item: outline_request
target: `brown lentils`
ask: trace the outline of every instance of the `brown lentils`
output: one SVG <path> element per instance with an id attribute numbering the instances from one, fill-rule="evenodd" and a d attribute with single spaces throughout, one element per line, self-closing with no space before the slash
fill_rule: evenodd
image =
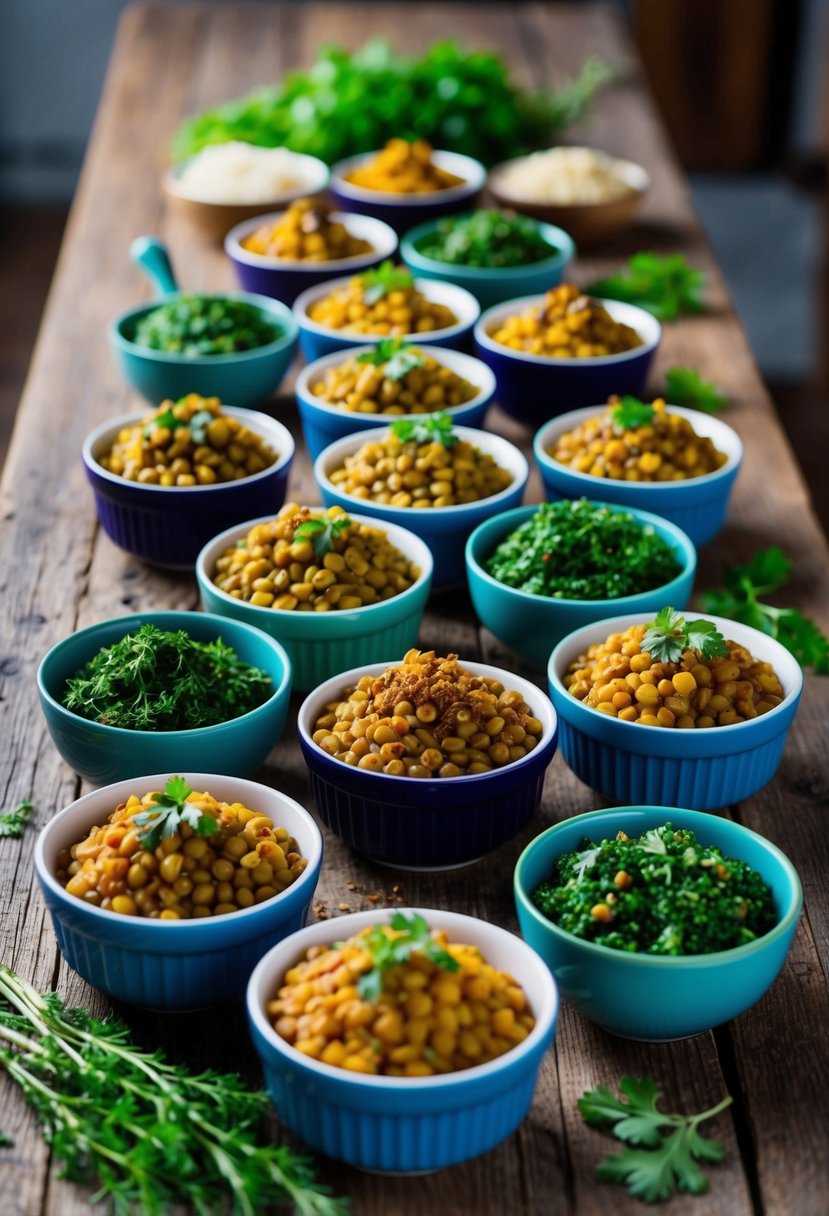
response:
<path id="1" fill-rule="evenodd" d="M 622 428 L 614 421 L 613 412 L 619 405 L 619 397 L 610 397 L 606 410 L 557 437 L 547 454 L 573 470 L 587 475 L 634 482 L 661 482 L 680 481 L 709 474 L 721 468 L 727 462 L 727 456 L 718 450 L 710 438 L 698 435 L 689 419 L 668 410 L 663 399 L 653 401 L 653 420 L 644 426 Z"/>
<path id="2" fill-rule="evenodd" d="M 142 848 L 142 831 L 134 822 L 134 816 L 156 805 L 157 792 L 149 792 L 140 798 L 134 795 L 115 809 L 102 827 L 94 826 L 83 840 L 58 854 L 56 876 L 70 894 L 98 908 L 128 915 L 166 920 L 199 918 L 233 912 L 265 902 L 290 886 L 306 868 L 307 860 L 301 856 L 297 842 L 284 827 L 275 826 L 271 818 L 237 803 L 220 802 L 207 793 L 191 793 L 187 800 L 220 825 L 210 837 L 198 836 L 186 823 L 152 850 Z"/>
<path id="3" fill-rule="evenodd" d="M 642 725 L 682 728 L 705 728 L 730 725 L 754 719 L 779 705 L 786 695 L 771 664 L 755 659 L 746 648 L 728 640 L 728 657 L 705 659 L 695 650 L 686 650 L 679 661 L 658 662 L 640 648 L 647 626 L 637 625 L 611 635 L 603 642 L 592 645 L 572 663 L 562 680 L 569 692 L 586 705 L 612 717 Z"/>
<path id="4" fill-rule="evenodd" d="M 275 463 L 278 457 L 261 436 L 234 417 L 223 414 L 221 403 L 217 397 L 204 398 L 196 394 L 189 394 L 178 401 L 166 400 L 136 423 L 122 429 L 109 451 L 98 458 L 100 465 L 111 473 L 132 481 L 164 487 L 187 487 L 229 482 L 261 472 Z"/>
<path id="5" fill-rule="evenodd" d="M 461 666 L 455 653 L 439 658 L 434 651 L 421 652 L 410 649 L 399 665 L 389 667 L 379 676 L 365 675 L 354 688 L 344 690 L 343 699 L 330 702 L 314 724 L 313 741 L 327 754 L 346 763 L 372 772 L 419 778 L 450 778 L 487 772 L 523 758 L 538 745 L 544 729 L 540 720 L 534 716 L 518 691 L 505 689 L 498 680 L 473 675 Z"/>
<path id="6" fill-rule="evenodd" d="M 384 529 L 352 521 L 339 506 L 317 514 L 292 503 L 285 506 L 275 520 L 255 525 L 235 546 L 231 546 L 217 559 L 213 582 L 231 596 L 257 606 L 290 611 L 316 611 L 349 610 L 387 600 L 411 587 L 420 574 L 420 569 L 391 543 Z M 301 524 L 311 519 L 331 522 L 348 521 L 332 538 L 329 551 L 317 554 L 313 539 L 295 539 L 295 531 Z"/>
<path id="7" fill-rule="evenodd" d="M 512 484 L 512 474 L 497 464 L 493 456 L 483 452 L 467 441 L 460 439 L 448 446 L 438 441 L 401 440 L 392 433 L 385 438 L 367 440 L 353 454 L 346 456 L 341 467 L 328 473 L 329 480 L 341 491 L 356 498 L 402 508 L 442 508 L 476 502 L 501 492 Z"/>

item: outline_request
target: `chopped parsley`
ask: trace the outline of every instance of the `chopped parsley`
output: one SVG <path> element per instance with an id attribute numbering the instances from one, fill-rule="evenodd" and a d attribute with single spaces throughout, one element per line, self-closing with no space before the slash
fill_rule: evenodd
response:
<path id="1" fill-rule="evenodd" d="M 460 218 L 448 217 L 439 221 L 434 232 L 422 237 L 415 248 L 424 256 L 443 263 L 468 267 L 496 269 L 529 265 L 552 257 L 559 252 L 543 238 L 535 221 L 525 216 L 497 210 L 481 210 Z"/>
<path id="2" fill-rule="evenodd" d="M 255 349 L 275 341 L 280 335 L 279 329 L 267 321 L 261 310 L 244 301 L 231 298 L 191 294 L 179 296 L 144 315 L 137 324 L 133 340 L 137 345 L 164 352 L 189 357 L 225 354 Z"/>

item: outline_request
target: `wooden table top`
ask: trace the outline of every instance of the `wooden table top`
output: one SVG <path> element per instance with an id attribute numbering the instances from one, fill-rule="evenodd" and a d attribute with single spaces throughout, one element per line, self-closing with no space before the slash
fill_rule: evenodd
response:
<path id="1" fill-rule="evenodd" d="M 829 560 L 810 502 L 620 25 L 611 11 L 600 6 L 522 4 L 480 5 L 414 4 L 299 5 L 133 6 L 124 15 L 19 415 L 2 486 L 0 696 L 3 807 L 32 797 L 37 828 L 80 793 L 80 783 L 51 745 L 35 698 L 35 667 L 47 648 L 73 630 L 129 611 L 197 607 L 195 581 L 150 570 L 118 551 L 99 530 L 79 459 L 82 438 L 96 423 L 139 405 L 119 377 L 107 348 L 106 326 L 115 314 L 150 294 L 128 257 L 130 239 L 151 231 L 168 239 L 181 282 L 192 290 L 230 288 L 233 275 L 222 254 L 168 214 L 158 187 L 170 136 L 181 116 L 272 81 L 292 67 L 309 64 L 320 43 L 334 40 L 352 49 L 376 33 L 418 52 L 449 32 L 467 44 L 498 48 L 523 82 L 551 83 L 596 52 L 624 71 L 624 79 L 605 92 L 583 134 L 584 140 L 647 165 L 653 184 L 637 229 L 598 255 L 578 259 L 573 277 L 585 283 L 640 248 L 682 252 L 708 275 L 706 314 L 667 326 L 652 383 L 670 364 L 695 364 L 735 400 L 728 416 L 747 449 L 728 526 L 701 558 L 697 587 L 718 585 L 721 567 L 776 542 L 795 563 L 790 601 L 828 627 Z M 811 676 L 777 776 L 761 794 L 724 812 L 771 839 L 791 858 L 803 880 L 807 907 L 782 974 L 752 1011 L 712 1033 L 666 1045 L 639 1044 L 609 1037 L 564 1005 L 554 1046 L 545 1061 L 532 1110 L 518 1133 L 482 1159 L 429 1177 L 385 1180 L 325 1162 L 321 1171 L 359 1216 L 427 1216 L 439 1206 L 448 1213 L 593 1213 L 641 1211 L 623 1189 L 601 1187 L 592 1175 L 611 1143 L 583 1124 L 575 1103 L 585 1088 L 630 1074 L 660 1079 L 670 1109 L 702 1111 L 730 1091 L 735 1103 L 711 1128 L 726 1144 L 725 1162 L 710 1170 L 711 1188 L 705 1199 L 678 1196 L 671 1212 L 824 1216 L 829 1207 L 826 1131 L 829 1126 L 829 929 L 826 735 L 829 679 Z M 404 903 L 466 911 L 515 929 L 509 876 L 521 848 L 547 825 L 601 803 L 556 757 L 548 773 L 542 808 L 520 837 L 472 868 L 449 874 L 404 875 Z M 0 958 L 38 985 L 102 1013 L 109 1003 L 63 964 L 32 873 L 33 827 L 20 840 L 0 839 Z M 0 1124 L 17 1145 L 0 1156 L 0 1208 L 5 1216 L 77 1216 L 88 1211 L 88 1191 L 63 1183 L 18 1090 L 0 1074 Z M 220 1017 L 167 1017 L 121 1008 L 136 1037 L 198 1067 L 239 1068 L 260 1084 L 239 1006 Z M 475 621 L 466 596 L 437 597 L 423 622 L 421 643 L 510 666 L 513 661 Z M 317 895 L 332 909 L 371 907 L 348 883 L 388 892 L 399 878 L 355 855 L 326 832 L 326 862 Z M 290 725 L 263 775 L 301 801 L 310 800 L 305 770 Z M 308 503 L 318 502 L 306 454 L 298 452 L 289 494 Z M 493 410 L 490 426 L 527 446 L 530 436 Z M 275 413 L 299 434 L 293 403 L 283 396 Z"/>

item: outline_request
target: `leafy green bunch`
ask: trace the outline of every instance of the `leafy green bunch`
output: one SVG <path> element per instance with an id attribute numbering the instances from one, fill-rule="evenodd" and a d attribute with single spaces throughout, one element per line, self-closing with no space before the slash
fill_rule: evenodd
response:
<path id="1" fill-rule="evenodd" d="M 641 252 L 631 256 L 625 268 L 607 277 L 593 282 L 584 289 L 592 296 L 623 301 L 644 308 L 662 321 L 670 321 L 685 313 L 699 313 L 705 310 L 701 295 L 705 280 L 704 274 L 690 266 L 682 254 L 661 256 L 648 252 Z"/>

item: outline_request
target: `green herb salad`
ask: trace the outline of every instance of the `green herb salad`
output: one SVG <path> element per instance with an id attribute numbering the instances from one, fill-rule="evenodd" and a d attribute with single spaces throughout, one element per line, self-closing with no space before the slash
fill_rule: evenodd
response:
<path id="1" fill-rule="evenodd" d="M 706 954 L 742 946 L 768 933 L 778 921 L 771 890 L 759 874 L 742 861 L 724 856 L 718 847 L 701 845 L 691 830 L 674 828 L 669 822 L 631 839 L 621 830 L 614 839 L 596 843 L 585 837 L 579 850 L 558 857 L 550 882 L 540 884 L 532 894 L 533 902 L 547 918 L 572 935 L 619 951 L 675 956 Z"/>
<path id="2" fill-rule="evenodd" d="M 190 357 L 227 354 L 256 349 L 276 341 L 282 332 L 267 320 L 259 309 L 244 301 L 231 298 L 191 294 L 179 296 L 144 315 L 137 324 L 134 339 L 137 345 L 162 352 Z"/>
<path id="3" fill-rule="evenodd" d="M 462 217 L 447 217 L 439 221 L 434 232 L 422 237 L 416 244 L 417 251 L 424 256 L 443 263 L 469 267 L 494 269 L 528 266 L 554 256 L 560 251 L 544 239 L 536 222 L 526 216 L 495 210 L 481 210 Z"/>

